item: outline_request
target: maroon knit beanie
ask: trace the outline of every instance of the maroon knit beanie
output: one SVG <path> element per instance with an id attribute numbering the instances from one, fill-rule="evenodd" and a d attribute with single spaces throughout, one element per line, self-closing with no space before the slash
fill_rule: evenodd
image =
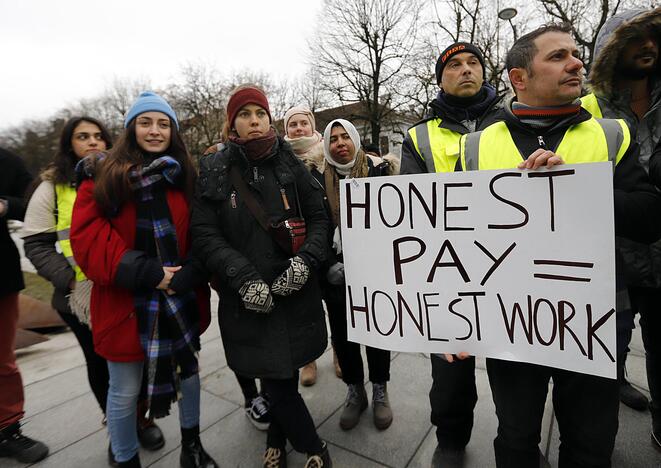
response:
<path id="1" fill-rule="evenodd" d="M 254 104 L 259 106 L 266 110 L 269 116 L 269 121 L 272 122 L 272 119 L 267 98 L 262 91 L 254 87 L 246 87 L 238 90 L 231 96 L 227 104 L 227 111 L 228 121 L 230 124 L 230 128 L 233 127 L 236 116 L 241 108 L 248 104 Z"/>

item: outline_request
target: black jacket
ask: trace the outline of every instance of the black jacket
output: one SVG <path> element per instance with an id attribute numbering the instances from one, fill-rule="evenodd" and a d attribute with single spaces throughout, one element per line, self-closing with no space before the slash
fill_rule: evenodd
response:
<path id="1" fill-rule="evenodd" d="M 411 137 L 408 131 L 402 144 L 401 153 L 401 167 L 400 174 L 410 174 L 427 173 L 428 171 L 424 161 L 416 149 Z M 435 100 L 432 100 L 429 105 L 431 116 L 414 124 L 413 127 L 427 122 L 430 120 L 440 120 L 438 127 L 448 129 L 457 134 L 457 138 L 472 131 L 452 116 L 445 114 L 439 106 L 435 105 Z M 475 131 L 481 130 L 494 123 L 503 119 L 503 113 L 501 103 L 503 97 L 496 97 L 486 109 L 483 113 L 475 122 Z"/>
<path id="2" fill-rule="evenodd" d="M 316 169 L 312 169 L 311 173 L 324 194 L 324 203 L 330 223 L 329 224 L 330 228 L 328 238 L 328 259 L 323 271 L 321 282 L 324 299 L 327 303 L 332 302 L 344 304 L 346 301 L 346 290 L 345 285 L 331 285 L 326 279 L 325 273 L 329 267 L 338 262 L 343 263 L 343 253 L 337 254 L 333 244 L 333 237 L 336 226 L 334 225 L 327 200 L 325 195 L 326 191 L 324 175 Z M 394 175 L 395 168 L 387 160 L 375 166 L 370 157 L 365 157 L 368 167 L 368 173 L 367 177 L 374 177 Z"/>
<path id="3" fill-rule="evenodd" d="M 0 218 L 0 256 L 2 267 L 0 271 L 0 296 L 22 290 L 24 285 L 20 262 L 20 255 L 9 233 L 7 220 L 22 220 L 25 214 L 26 204 L 24 195 L 32 179 L 23 162 L 18 156 L 0 147 L 0 198 L 8 201 L 8 212 Z"/>
<path id="4" fill-rule="evenodd" d="M 638 146 L 632 138 L 629 148 L 615 168 L 613 181 L 614 189 L 615 235 L 650 244 L 661 237 L 661 216 L 652 214 L 661 213 L 661 194 L 654 186 L 640 163 L 638 155 Z M 574 117 L 542 130 L 535 129 L 523 123 L 511 113 L 510 107 L 505 105 L 504 120 L 516 145 L 524 159 L 541 147 L 554 151 L 559 145 L 568 127 L 588 120 L 592 117 L 590 113 L 583 109 Z M 459 170 L 461 160 L 457 164 Z"/>
<path id="5" fill-rule="evenodd" d="M 241 376 L 284 379 L 292 377 L 297 369 L 320 356 L 327 346 L 327 334 L 317 270 L 326 262 L 328 222 L 321 188 L 283 140 L 278 139 L 271 155 L 253 165 L 248 161 L 241 146 L 230 143 L 219 152 L 201 159 L 192 217 L 193 253 L 213 276 L 220 298 L 218 315 L 228 365 Z M 288 297 L 274 296 L 275 308 L 267 315 L 246 310 L 238 292 L 245 281 L 260 278 L 269 284 L 288 267 L 290 257 L 259 224 L 232 185 L 229 174 L 230 166 L 238 167 L 253 194 L 273 221 L 280 221 L 297 215 L 297 196 L 307 228 L 306 240 L 298 253 L 311 268 L 310 278 L 302 289 Z M 280 190 L 285 190 L 291 208 L 285 211 Z"/>

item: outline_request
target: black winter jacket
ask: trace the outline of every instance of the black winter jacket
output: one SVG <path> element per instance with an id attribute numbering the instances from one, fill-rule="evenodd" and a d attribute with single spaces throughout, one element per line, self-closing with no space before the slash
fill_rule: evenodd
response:
<path id="1" fill-rule="evenodd" d="M 24 285 L 20 262 L 20 255 L 9 233 L 7 220 L 22 220 L 25 214 L 26 204 L 24 195 L 32 179 L 23 162 L 18 156 L 0 147 L 0 198 L 8 201 L 8 212 L 0 218 L 0 259 L 2 259 L 2 268 L 0 268 L 0 296 L 19 291 L 23 289 Z"/>
<path id="2" fill-rule="evenodd" d="M 214 277 L 214 284 L 219 294 L 219 323 L 228 364 L 237 373 L 244 376 L 283 379 L 292 377 L 297 369 L 319 357 L 327 347 L 327 334 L 317 270 L 326 262 L 328 222 L 321 188 L 283 140 L 278 138 L 271 155 L 256 163 L 248 162 L 242 147 L 231 142 L 219 152 L 201 159 L 192 217 L 193 254 Z M 306 240 L 298 253 L 311 268 L 310 278 L 302 289 L 288 297 L 274 296 L 275 308 L 268 314 L 259 314 L 245 309 L 237 290 L 248 280 L 261 279 L 270 285 L 288 266 L 290 257 L 259 224 L 231 183 L 229 171 L 233 165 L 238 166 L 251 191 L 272 220 L 277 222 L 297 215 L 297 196 L 307 228 Z M 285 190 L 291 208 L 285 211 L 280 191 L 281 186 Z"/>

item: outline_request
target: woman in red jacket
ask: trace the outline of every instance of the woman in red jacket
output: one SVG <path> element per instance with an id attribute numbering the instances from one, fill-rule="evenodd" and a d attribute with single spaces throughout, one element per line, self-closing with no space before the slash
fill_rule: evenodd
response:
<path id="1" fill-rule="evenodd" d="M 205 280 L 196 278 L 190 258 L 189 205 L 195 173 L 191 159 L 179 135 L 176 114 L 164 99 L 150 91 L 141 94 L 127 114 L 124 124 L 125 130 L 116 145 L 106 157 L 89 156 L 80 163 L 77 170 L 81 179 L 73 214 L 70 237 L 75 259 L 88 278 L 94 282 L 90 307 L 93 338 L 96 351 L 108 361 L 110 381 L 107 408 L 107 418 L 112 450 L 120 466 L 140 467 L 136 430 L 136 402 L 140 394 L 143 371 L 147 376 L 146 394 L 150 414 L 156 418 L 166 416 L 179 393 L 179 413 L 182 436 L 181 467 L 217 467 L 201 445 L 199 436 L 200 386 L 196 353 L 199 349 L 200 321 L 208 323 L 209 302 L 208 289 L 194 287 Z"/>

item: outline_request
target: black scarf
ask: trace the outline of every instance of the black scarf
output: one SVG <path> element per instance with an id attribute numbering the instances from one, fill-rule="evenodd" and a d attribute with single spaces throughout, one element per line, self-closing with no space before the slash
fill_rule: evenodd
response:
<path id="1" fill-rule="evenodd" d="M 498 97 L 496 93 L 495 88 L 491 85 L 485 82 L 476 95 L 469 97 L 459 97 L 450 95 L 441 90 L 435 99 L 431 101 L 430 106 L 434 111 L 435 115 L 443 117 L 448 117 L 453 120 L 460 123 L 466 121 L 475 121 L 481 117 Z"/>

